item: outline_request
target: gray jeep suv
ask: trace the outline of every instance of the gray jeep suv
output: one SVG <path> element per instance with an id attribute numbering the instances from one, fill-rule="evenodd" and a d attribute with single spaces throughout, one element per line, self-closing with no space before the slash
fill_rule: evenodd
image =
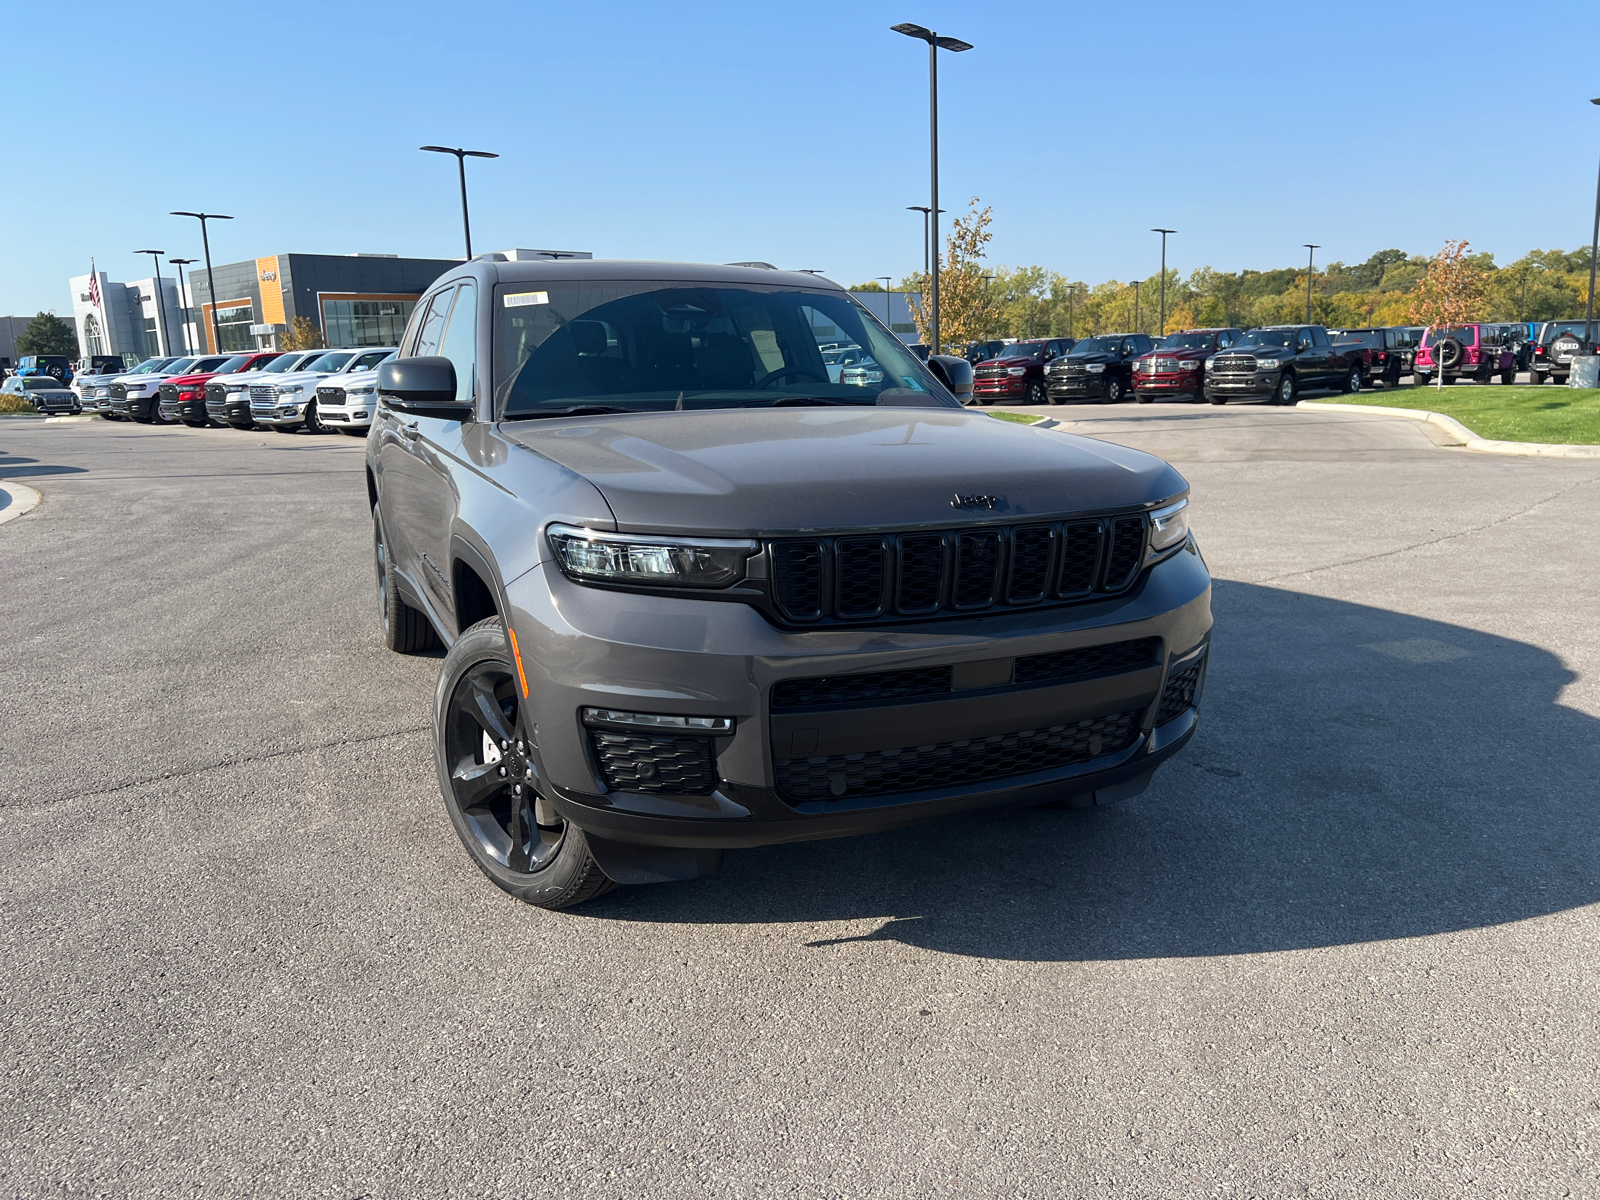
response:
<path id="1" fill-rule="evenodd" d="M 1194 732 L 1211 628 L 1209 575 L 1187 527 L 1188 484 L 1169 464 L 1136 450 L 1005 422 L 963 409 L 925 365 L 844 290 L 812 276 L 751 267 L 590 261 L 508 262 L 487 254 L 447 272 L 417 306 L 396 358 L 378 368 L 379 407 L 365 452 L 377 581 L 386 644 L 402 653 L 447 646 L 434 698 L 436 765 L 447 811 L 470 856 L 496 885 L 532 904 L 561 908 L 621 884 L 686 879 L 714 871 L 725 849 L 851 835 L 1003 806 L 1101 804 L 1136 794 Z M 821 345 L 844 339 L 869 350 L 881 372 L 831 383 Z"/>

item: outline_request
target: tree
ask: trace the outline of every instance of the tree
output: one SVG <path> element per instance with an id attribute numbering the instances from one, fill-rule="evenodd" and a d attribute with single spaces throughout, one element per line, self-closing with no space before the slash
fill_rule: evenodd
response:
<path id="1" fill-rule="evenodd" d="M 309 318 L 301 316 L 294 318 L 289 329 L 282 337 L 282 350 L 301 350 L 320 349 L 326 345 L 321 332 Z"/>
<path id="2" fill-rule="evenodd" d="M 991 295 L 982 267 L 986 246 L 993 236 L 988 230 L 992 217 L 992 208 L 978 209 L 979 197 L 970 198 L 967 215 L 954 219 L 941 265 L 940 286 L 940 340 L 947 347 L 960 347 L 983 336 L 989 320 Z M 922 341 L 931 344 L 931 305 L 914 298 L 910 303 L 912 317 Z M 913 289 L 927 297 L 929 282 L 923 275 L 913 277 L 919 284 Z"/>
<path id="3" fill-rule="evenodd" d="M 882 292 L 886 290 L 881 283 L 875 280 L 872 280 L 851 286 L 848 290 L 852 292 Z"/>
<path id="4" fill-rule="evenodd" d="M 60 355 L 76 357 L 79 351 L 76 335 L 71 324 L 48 312 L 41 311 L 30 320 L 23 333 L 15 341 L 15 351 L 17 355 Z"/>
<path id="5" fill-rule="evenodd" d="M 1481 319 L 1486 297 L 1485 274 L 1479 263 L 1468 256 L 1469 242 L 1449 240 L 1436 255 L 1413 294 L 1410 310 L 1413 323 L 1432 326 L 1461 324 Z"/>

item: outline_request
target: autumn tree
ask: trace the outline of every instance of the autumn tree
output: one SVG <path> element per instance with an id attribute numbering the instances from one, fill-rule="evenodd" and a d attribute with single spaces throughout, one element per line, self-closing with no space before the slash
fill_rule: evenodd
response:
<path id="1" fill-rule="evenodd" d="M 298 316 L 293 319 L 290 327 L 281 338 L 282 349 L 289 351 L 319 349 L 326 345 L 321 332 L 308 317 Z"/>
<path id="2" fill-rule="evenodd" d="M 986 248 L 992 237 L 989 227 L 992 217 L 991 207 L 978 208 L 979 197 L 973 196 L 965 216 L 954 218 L 940 267 L 940 335 L 943 346 L 957 348 L 983 337 L 992 318 L 991 312 L 993 297 L 983 267 Z M 924 275 L 913 276 L 920 298 L 909 298 L 912 317 L 921 340 L 931 345 L 931 283 Z"/>
<path id="3" fill-rule="evenodd" d="M 1483 319 L 1486 296 L 1485 273 L 1479 264 L 1468 257 L 1470 243 L 1465 240 L 1449 240 L 1434 257 L 1412 296 L 1410 313 L 1412 323 L 1431 326 L 1462 324 Z"/>

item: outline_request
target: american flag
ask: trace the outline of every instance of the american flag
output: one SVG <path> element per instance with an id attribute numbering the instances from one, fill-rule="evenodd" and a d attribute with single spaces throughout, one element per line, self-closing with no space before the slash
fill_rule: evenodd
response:
<path id="1" fill-rule="evenodd" d="M 98 309 L 100 306 L 100 290 L 98 284 L 97 271 L 94 264 L 93 258 L 91 261 L 91 279 L 89 293 L 91 303 L 94 308 Z"/>

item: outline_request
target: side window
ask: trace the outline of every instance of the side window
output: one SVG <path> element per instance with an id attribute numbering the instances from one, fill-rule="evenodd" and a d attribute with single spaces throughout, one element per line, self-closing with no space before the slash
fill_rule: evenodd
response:
<path id="1" fill-rule="evenodd" d="M 455 368 L 457 387 L 456 399 L 458 403 L 469 403 L 475 399 L 476 323 L 477 314 L 475 285 L 468 282 L 460 285 L 447 329 L 437 352 L 452 361 Z"/>
<path id="2" fill-rule="evenodd" d="M 429 304 L 419 326 L 419 330 L 408 356 L 430 356 L 438 353 L 438 347 L 454 289 L 446 289 L 435 296 Z"/>
<path id="3" fill-rule="evenodd" d="M 1321 348 L 1326 348 L 1329 344 L 1328 338 L 1325 330 L 1321 327 L 1313 327 L 1311 331 L 1311 335 L 1314 345 Z"/>

